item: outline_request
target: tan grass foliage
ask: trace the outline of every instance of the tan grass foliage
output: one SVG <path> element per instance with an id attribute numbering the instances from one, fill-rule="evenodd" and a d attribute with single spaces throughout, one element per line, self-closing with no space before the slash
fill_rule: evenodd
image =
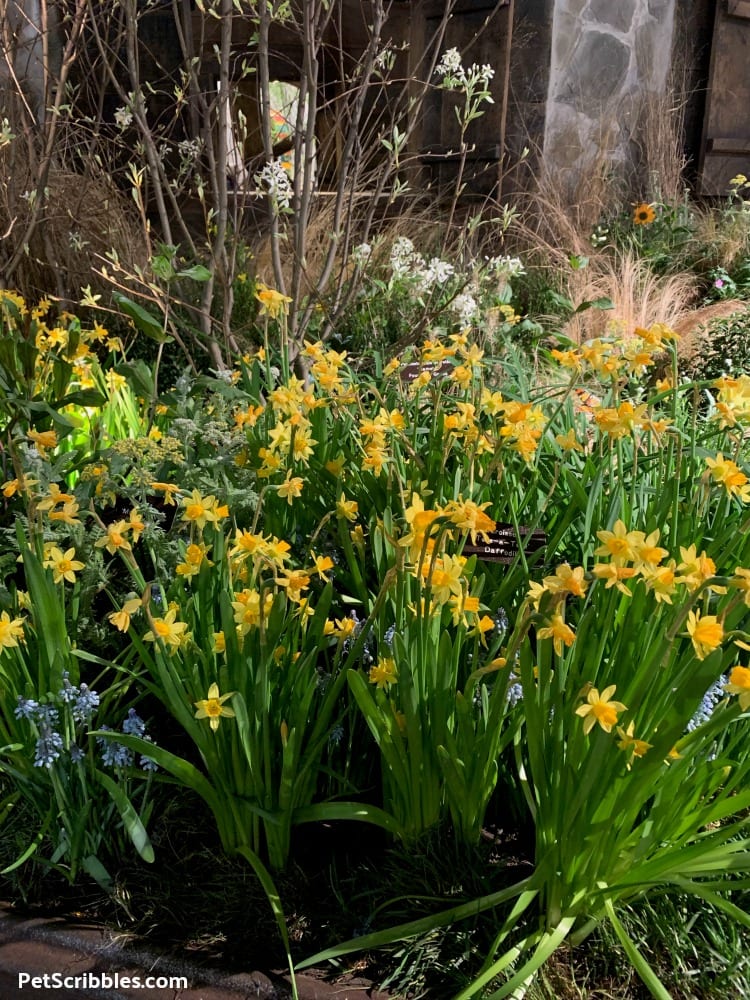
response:
<path id="1" fill-rule="evenodd" d="M 83 288 L 90 286 L 95 291 L 109 293 L 112 287 L 96 274 L 112 250 L 130 274 L 147 263 L 147 251 L 139 220 L 130 200 L 107 177 L 82 175 L 53 166 L 50 170 L 47 189 L 48 193 L 41 224 L 36 227 L 28 248 L 12 278 L 12 285 L 30 301 L 52 293 L 77 302 Z M 23 237 L 29 217 L 29 201 L 20 197 L 9 199 L 9 185 L 0 182 L 0 229 L 10 246 Z M 13 187 L 16 192 L 23 189 L 16 176 Z"/>
<path id="2" fill-rule="evenodd" d="M 575 305 L 603 298 L 609 299 L 615 308 L 608 310 L 590 308 L 574 316 L 565 326 L 564 333 L 578 341 L 609 334 L 629 335 L 638 327 L 647 327 L 656 321 L 675 329 L 692 311 L 697 292 L 695 276 L 687 272 L 660 276 L 653 273 L 647 264 L 633 250 L 615 254 L 610 252 L 591 255 L 588 266 L 579 270 L 566 269 L 566 294 Z"/>

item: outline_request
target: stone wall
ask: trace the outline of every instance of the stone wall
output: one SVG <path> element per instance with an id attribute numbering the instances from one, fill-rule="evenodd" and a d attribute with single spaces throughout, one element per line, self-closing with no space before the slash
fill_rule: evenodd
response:
<path id="1" fill-rule="evenodd" d="M 552 25 L 552 40 L 543 150 L 545 164 L 561 171 L 573 183 L 603 148 L 609 149 L 611 158 L 624 168 L 631 162 L 639 100 L 665 92 L 670 64 L 675 15 L 675 0 L 555 0 Z"/>

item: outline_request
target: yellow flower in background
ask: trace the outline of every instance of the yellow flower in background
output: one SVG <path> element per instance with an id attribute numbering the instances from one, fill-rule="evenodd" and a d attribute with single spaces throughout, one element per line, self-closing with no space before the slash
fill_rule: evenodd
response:
<path id="1" fill-rule="evenodd" d="M 636 567 L 640 569 L 644 566 L 655 567 L 670 553 L 667 550 L 658 546 L 658 542 L 660 537 L 660 530 L 656 529 L 641 539 L 635 539 L 632 545 Z"/>
<path id="2" fill-rule="evenodd" d="M 197 710 L 195 714 L 195 719 L 203 719 L 208 718 L 210 727 L 214 732 L 218 729 L 222 718 L 235 718 L 235 712 L 223 703 L 237 693 L 231 692 L 220 696 L 218 684 L 212 683 L 208 690 L 206 699 L 199 700 L 194 703 Z"/>
<path id="3" fill-rule="evenodd" d="M 672 605 L 672 597 L 679 582 L 676 576 L 676 562 L 672 559 L 666 565 L 654 566 L 646 565 L 641 568 L 643 578 L 648 590 L 654 594 L 657 603 L 665 602 Z"/>
<path id="4" fill-rule="evenodd" d="M 555 439 L 556 443 L 565 451 L 577 451 L 581 452 L 584 450 L 582 445 L 576 440 L 575 428 L 571 427 L 565 434 L 556 434 Z"/>
<path id="5" fill-rule="evenodd" d="M 737 567 L 732 581 L 733 586 L 741 592 L 743 596 L 743 601 L 747 607 L 750 607 L 750 569 Z"/>
<path id="6" fill-rule="evenodd" d="M 431 587 L 432 599 L 441 605 L 447 603 L 452 597 L 462 595 L 462 575 L 465 561 L 463 557 L 445 555 L 435 560 L 434 564 L 425 560 L 421 568 L 427 584 Z"/>
<path id="7" fill-rule="evenodd" d="M 283 483 L 276 487 L 279 496 L 287 500 L 288 505 L 292 506 L 293 499 L 301 496 L 304 480 L 300 477 L 292 477 L 288 471 L 287 476 Z"/>
<path id="8" fill-rule="evenodd" d="M 582 364 L 583 358 L 578 350 L 566 350 L 552 349 L 550 353 L 553 358 L 555 358 L 561 366 L 573 369 L 579 369 Z"/>
<path id="9" fill-rule="evenodd" d="M 0 488 L 4 497 L 9 498 L 17 494 L 29 491 L 38 485 L 38 480 L 22 475 L 20 477 L 5 482 Z"/>
<path id="10" fill-rule="evenodd" d="M 357 501 L 348 500 L 343 492 L 336 504 L 336 512 L 338 517 L 353 522 L 356 520 L 359 508 Z"/>
<path id="11" fill-rule="evenodd" d="M 719 647 L 724 637 L 723 627 L 716 617 L 711 615 L 701 616 L 700 612 L 691 611 L 688 616 L 687 629 L 687 634 L 691 639 L 697 657 L 702 660 L 711 652 Z"/>
<path id="12" fill-rule="evenodd" d="M 629 401 L 625 401 L 616 408 L 597 408 L 594 414 L 594 420 L 601 431 L 608 434 L 614 439 L 631 435 L 635 429 L 642 426 L 647 409 L 647 404 L 639 404 L 636 408 Z"/>
<path id="13" fill-rule="evenodd" d="M 206 558 L 206 553 L 207 549 L 205 545 L 189 544 L 186 550 L 184 561 L 176 566 L 176 571 L 178 575 L 191 577 L 199 573 L 204 561 L 210 566 L 214 564 Z"/>
<path id="14" fill-rule="evenodd" d="M 561 613 L 555 613 L 549 621 L 549 625 L 537 630 L 537 637 L 540 639 L 549 638 L 553 639 L 553 644 L 555 652 L 558 656 L 562 655 L 562 646 L 570 647 L 575 639 L 575 633 L 572 628 L 565 623 Z"/>
<path id="15" fill-rule="evenodd" d="M 634 207 L 633 216 L 633 223 L 636 225 L 648 225 L 654 222 L 656 218 L 656 212 L 652 205 L 645 203 L 640 203 Z"/>
<path id="16" fill-rule="evenodd" d="M 637 532 L 629 532 L 623 521 L 618 519 L 613 526 L 613 531 L 601 530 L 597 531 L 597 536 L 603 544 L 593 551 L 596 556 L 610 556 L 614 562 L 621 564 L 635 561 L 635 548 L 644 538 L 643 533 Z"/>
<path id="17" fill-rule="evenodd" d="M 345 466 L 345 460 L 343 456 L 339 456 L 335 459 L 333 459 L 326 462 L 325 467 L 328 472 L 336 478 L 340 478 Z"/>
<path id="18" fill-rule="evenodd" d="M 47 450 L 54 449 L 58 443 L 57 433 L 53 430 L 49 430 L 40 432 L 32 429 L 28 432 L 27 437 L 32 441 L 40 455 L 45 458 Z"/>
<path id="19" fill-rule="evenodd" d="M 41 511 L 51 510 L 59 505 L 72 502 L 75 499 L 73 495 L 61 491 L 58 484 L 54 483 L 50 483 L 47 496 L 37 503 L 37 509 Z"/>
<path id="20" fill-rule="evenodd" d="M 466 615 L 478 615 L 480 608 L 480 599 L 476 596 L 462 594 L 451 599 L 450 605 L 453 623 L 456 627 L 461 623 L 468 628 L 469 622 Z"/>
<path id="21" fill-rule="evenodd" d="M 0 615 L 0 648 L 9 648 L 18 647 L 19 641 L 24 641 L 24 618 L 19 618 L 11 619 L 7 611 L 3 611 Z"/>
<path id="22" fill-rule="evenodd" d="M 710 457 L 706 459 L 706 464 L 714 481 L 722 484 L 730 496 L 736 496 L 744 503 L 750 502 L 750 484 L 748 484 L 748 478 L 739 468 L 733 460 L 725 459 L 722 452 L 718 452 L 715 459 Z"/>
<path id="23" fill-rule="evenodd" d="M 140 515 L 137 508 L 132 508 L 129 514 L 127 525 L 132 534 L 133 543 L 137 543 L 145 528 L 145 524 L 141 519 Z"/>
<path id="24" fill-rule="evenodd" d="M 600 694 L 597 688 L 591 687 L 587 695 L 587 703 L 576 708 L 576 714 L 584 719 L 583 728 L 584 734 L 589 734 L 595 725 L 599 724 L 604 731 L 609 733 L 616 724 L 620 713 L 627 711 L 626 706 L 620 702 L 611 700 L 616 690 L 616 685 L 611 685 L 604 689 Z"/>
<path id="25" fill-rule="evenodd" d="M 365 539 L 364 532 L 361 525 L 357 524 L 349 533 L 352 543 L 363 559 L 364 558 L 365 552 L 364 541 Z"/>
<path id="26" fill-rule="evenodd" d="M 144 640 L 154 642 L 158 639 L 175 649 L 179 646 L 184 637 L 187 627 L 186 622 L 176 621 L 177 609 L 171 608 L 163 618 L 153 619 L 152 629 L 144 635 Z"/>
<path id="27" fill-rule="evenodd" d="M 313 552 L 312 554 L 314 565 L 314 572 L 318 574 L 324 581 L 328 582 L 329 580 L 328 571 L 334 568 L 334 562 L 329 556 L 316 556 Z"/>
<path id="28" fill-rule="evenodd" d="M 335 619 L 335 621 L 327 620 L 324 627 L 324 635 L 332 635 L 342 640 L 347 638 L 353 635 L 356 628 L 356 621 L 352 618 L 346 618 L 342 619 Z"/>
<path id="29" fill-rule="evenodd" d="M 565 563 L 556 568 L 555 575 L 548 576 L 543 579 L 543 583 L 546 590 L 551 593 L 561 595 L 570 594 L 577 597 L 585 596 L 588 585 L 584 577 L 584 568 L 580 566 L 573 569 L 569 564 Z"/>
<path id="30" fill-rule="evenodd" d="M 120 610 L 111 613 L 107 616 L 112 625 L 122 632 L 127 632 L 130 626 L 132 616 L 136 614 L 142 606 L 142 602 L 140 598 L 132 598 L 125 602 Z"/>
<path id="31" fill-rule="evenodd" d="M 626 730 L 618 726 L 616 731 L 619 739 L 617 744 L 618 748 L 628 753 L 631 760 L 635 757 L 643 757 L 648 750 L 651 749 L 652 745 L 643 740 L 638 739 L 634 737 L 634 722 L 631 721 Z M 630 762 L 627 766 L 630 767 Z"/>
<path id="32" fill-rule="evenodd" d="M 476 623 L 474 627 L 469 634 L 472 635 L 478 635 L 482 646 L 486 648 L 487 644 L 485 638 L 485 634 L 495 629 L 496 625 L 493 619 L 487 615 L 483 615 Z"/>
<path id="33" fill-rule="evenodd" d="M 215 496 L 211 495 L 203 497 L 197 489 L 193 489 L 190 496 L 184 497 L 180 504 L 184 509 L 182 520 L 191 523 L 195 523 L 201 531 L 209 521 L 215 523 L 219 518 L 217 511 L 217 501 Z"/>
<path id="34" fill-rule="evenodd" d="M 79 509 L 79 505 L 76 500 L 65 502 L 60 510 L 50 510 L 48 516 L 49 520 L 57 522 L 64 523 L 71 525 L 76 525 L 81 523 L 77 516 Z"/>
<path id="35" fill-rule="evenodd" d="M 286 577 L 276 578 L 276 583 L 280 586 L 285 589 L 288 598 L 295 603 L 299 603 L 302 599 L 302 591 L 308 589 L 311 577 L 303 571 L 286 569 Z"/>
<path id="36" fill-rule="evenodd" d="M 371 668 L 368 675 L 370 683 L 374 684 L 382 690 L 387 689 L 397 681 L 397 672 L 394 658 L 388 657 L 380 657 L 376 665 Z"/>
<path id="37" fill-rule="evenodd" d="M 697 556 L 695 544 L 688 547 L 680 547 L 680 554 L 683 561 L 677 566 L 677 571 L 682 574 L 675 582 L 687 585 L 691 591 L 696 590 L 716 575 L 716 567 L 714 561 L 706 555 L 705 549 Z M 712 585 L 709 589 L 719 593 L 726 593 L 726 588 Z"/>
<path id="38" fill-rule="evenodd" d="M 546 588 L 541 583 L 534 581 L 530 581 L 527 595 L 527 599 L 532 607 L 538 610 L 543 597 L 547 592 Z"/>
<path id="39" fill-rule="evenodd" d="M 279 318 L 283 313 L 285 317 L 288 313 L 288 307 L 292 300 L 291 298 L 261 283 L 256 284 L 256 292 L 255 296 L 260 305 L 258 316 L 266 315 L 275 320 Z"/>
<path id="40" fill-rule="evenodd" d="M 156 492 L 164 492 L 164 504 L 167 505 L 176 506 L 175 496 L 179 491 L 179 487 L 173 484 L 158 482 L 150 482 L 150 488 Z"/>
<path id="41" fill-rule="evenodd" d="M 745 712 L 750 706 L 750 669 L 740 666 L 735 666 L 730 673 L 728 683 L 723 687 L 728 693 L 738 695 L 741 709 Z"/>
<path id="42" fill-rule="evenodd" d="M 51 568 L 53 572 L 53 579 L 56 584 L 65 581 L 72 583 L 76 581 L 75 573 L 85 568 L 85 564 L 75 559 L 75 548 L 70 548 L 64 553 L 56 546 L 52 546 L 43 564 L 45 568 Z"/>
<path id="43" fill-rule="evenodd" d="M 472 501 L 460 499 L 451 501 L 446 505 L 445 512 L 450 518 L 451 522 L 463 531 L 468 532 L 472 544 L 476 545 L 477 535 L 481 536 L 484 542 L 489 541 L 488 534 L 496 528 L 496 522 L 485 513 L 485 509 L 491 505 L 489 501 L 479 505 Z"/>
<path id="44" fill-rule="evenodd" d="M 128 524 L 123 519 L 106 527 L 106 534 L 95 542 L 94 545 L 99 548 L 104 547 L 110 554 L 114 555 L 118 550 L 131 551 L 130 544 L 125 536 L 129 528 Z"/>

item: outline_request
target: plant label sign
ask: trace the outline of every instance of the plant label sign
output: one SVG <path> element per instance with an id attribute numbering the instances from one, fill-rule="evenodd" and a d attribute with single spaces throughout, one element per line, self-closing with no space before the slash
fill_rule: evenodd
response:
<path id="1" fill-rule="evenodd" d="M 518 526 L 518 535 L 513 524 L 497 523 L 495 530 L 486 533 L 486 541 L 478 539 L 476 545 L 468 541 L 463 547 L 463 556 L 470 556 L 475 555 L 479 560 L 510 565 L 519 554 L 519 535 L 522 545 L 525 555 L 532 555 L 547 545 L 547 534 L 541 529 L 530 529 L 526 526 Z"/>
<path id="2" fill-rule="evenodd" d="M 414 381 L 422 372 L 427 372 L 433 377 L 445 377 L 453 370 L 454 366 L 452 362 L 445 360 L 440 362 L 423 362 L 417 361 L 411 362 L 403 366 L 400 370 L 400 377 L 403 382 L 410 383 Z"/>

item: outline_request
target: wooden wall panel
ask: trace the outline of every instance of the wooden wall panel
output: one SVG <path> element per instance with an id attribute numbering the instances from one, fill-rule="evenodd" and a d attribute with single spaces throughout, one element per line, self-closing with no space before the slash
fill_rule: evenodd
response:
<path id="1" fill-rule="evenodd" d="M 750 8 L 750 3 L 740 0 L 733 5 L 731 0 L 717 0 L 703 137 L 703 143 L 699 182 L 699 193 L 713 197 L 727 194 L 730 179 L 740 173 L 750 176 Z"/>

